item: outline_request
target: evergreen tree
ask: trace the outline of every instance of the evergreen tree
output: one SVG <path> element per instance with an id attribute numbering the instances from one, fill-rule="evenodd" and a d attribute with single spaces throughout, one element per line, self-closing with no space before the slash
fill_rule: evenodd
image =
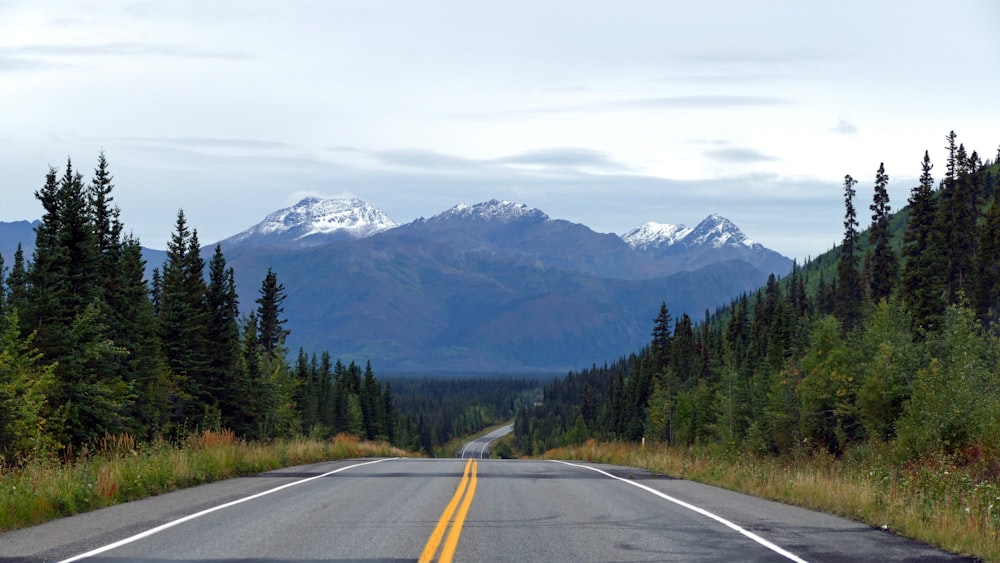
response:
<path id="1" fill-rule="evenodd" d="M 210 317 L 205 298 L 207 289 L 204 279 L 204 264 L 200 256 L 196 233 L 188 229 L 184 212 L 179 210 L 175 225 L 175 229 L 167 245 L 167 257 L 163 267 L 158 323 L 163 351 L 169 367 L 178 378 L 181 390 L 174 414 L 174 421 L 178 423 L 186 422 L 193 427 L 201 427 L 207 422 L 210 426 L 218 416 L 218 409 L 207 385 L 208 349 L 208 325 Z"/>
<path id="2" fill-rule="evenodd" d="M 902 276 L 901 293 L 916 326 L 927 330 L 938 327 L 944 306 L 942 295 L 944 291 L 943 273 L 944 269 L 943 251 L 935 234 L 937 206 L 933 190 L 932 165 L 927 151 L 925 151 L 919 185 L 912 189 L 908 201 L 910 214 L 904 239 L 903 254 L 905 261 Z"/>
<path id="3" fill-rule="evenodd" d="M 160 343 L 157 324 L 148 286 L 144 278 L 146 264 L 139 241 L 132 237 L 124 237 L 121 243 L 121 259 L 118 266 L 116 287 L 114 293 L 114 306 L 110 308 L 111 340 L 129 352 L 123 360 L 124 378 L 133 389 L 135 400 L 129 418 L 130 431 L 140 436 L 154 437 L 159 434 L 170 432 L 170 399 L 177 395 L 178 387 L 164 361 Z"/>
<path id="4" fill-rule="evenodd" d="M 889 230 L 889 222 L 891 210 L 887 188 L 889 178 L 884 169 L 884 163 L 881 163 L 876 175 L 873 202 L 870 207 L 872 213 L 872 221 L 869 231 L 869 241 L 872 255 L 870 285 L 872 299 L 877 302 L 882 299 L 887 299 L 891 293 L 898 275 L 898 265 L 896 255 L 890 244 L 891 236 Z"/>
<path id="5" fill-rule="evenodd" d="M 979 245 L 976 266 L 976 279 L 974 295 L 974 301 L 976 312 L 979 318 L 987 322 L 994 322 L 1000 319 L 1000 257 L 1000 201 L 994 201 L 985 214 L 983 222 L 979 232 Z"/>
<path id="6" fill-rule="evenodd" d="M 98 159 L 98 164 L 91 181 L 87 195 L 88 203 L 93 222 L 93 231 L 98 254 L 97 274 L 101 281 L 100 290 L 105 302 L 112 310 L 115 306 L 113 292 L 117 285 L 118 264 L 121 258 L 123 227 L 119 219 L 120 213 L 118 207 L 112 207 L 113 198 L 111 194 L 113 189 L 112 178 L 104 152 L 100 151 Z"/>
<path id="7" fill-rule="evenodd" d="M 209 281 L 206 290 L 206 303 L 208 311 L 207 340 L 211 345 L 208 351 L 208 362 L 205 380 L 205 394 L 214 398 L 220 412 L 222 426 L 232 429 L 239 417 L 240 403 L 244 400 L 238 393 L 237 379 L 241 378 L 240 345 L 238 298 L 235 283 L 235 274 L 232 268 L 228 267 L 220 245 L 217 244 L 209 264 Z"/>
<path id="8" fill-rule="evenodd" d="M 53 415 L 48 399 L 56 385 L 55 374 L 55 365 L 46 362 L 41 354 L 34 349 L 32 334 L 25 338 L 20 337 L 18 313 L 15 309 L 0 318 L 0 466 L 27 461 L 31 459 L 43 459 L 56 451 L 58 445 L 51 433 L 51 428 L 56 421 L 51 419 Z"/>
<path id="9" fill-rule="evenodd" d="M 6 279 L 6 283 L 8 291 L 7 296 L 7 309 L 11 310 L 26 311 L 28 307 L 26 303 L 28 292 L 28 275 L 25 264 L 22 245 L 19 243 L 15 251 L 14 257 L 14 261 L 9 274 Z"/>
<path id="10" fill-rule="evenodd" d="M 661 305 L 658 315 L 654 320 L 654 326 L 652 334 L 651 351 L 653 363 L 653 370 L 657 372 L 661 371 L 666 365 L 670 353 L 671 345 L 672 318 L 664 300 Z"/>
<path id="11" fill-rule="evenodd" d="M 856 250 L 858 237 L 856 213 L 853 200 L 856 193 L 854 186 L 857 182 L 850 175 L 846 175 L 844 182 L 845 215 L 844 224 L 844 236 L 837 268 L 838 280 L 835 310 L 838 317 L 842 321 L 844 330 L 848 331 L 852 329 L 860 317 L 861 303 L 861 286 L 856 264 Z"/>
<path id="12" fill-rule="evenodd" d="M 365 433 L 365 437 L 369 439 L 386 439 L 384 403 L 381 392 L 381 388 L 374 376 L 369 360 L 365 366 L 360 397 Z"/>
<path id="13" fill-rule="evenodd" d="M 3 256 L 0 254 L 0 319 L 4 316 L 8 307 L 7 271 L 6 265 Z"/>
<path id="14" fill-rule="evenodd" d="M 36 331 L 36 345 L 43 353 L 55 357 L 61 356 L 66 351 L 65 334 L 72 311 L 66 310 L 63 298 L 68 289 L 66 277 L 63 271 L 68 261 L 66 251 L 59 243 L 63 205 L 56 168 L 50 167 L 43 187 L 34 194 L 43 206 L 44 213 L 36 229 L 36 241 L 31 266 L 26 275 L 26 307 L 23 315 L 27 325 L 27 332 Z"/>
<path id="15" fill-rule="evenodd" d="M 282 315 L 284 311 L 283 303 L 287 296 L 283 284 L 278 282 L 276 273 L 269 268 L 259 292 L 260 296 L 255 302 L 259 305 L 257 310 L 260 331 L 259 340 L 265 352 L 269 355 L 275 355 L 283 348 L 285 338 L 291 333 L 283 327 L 287 321 Z"/>

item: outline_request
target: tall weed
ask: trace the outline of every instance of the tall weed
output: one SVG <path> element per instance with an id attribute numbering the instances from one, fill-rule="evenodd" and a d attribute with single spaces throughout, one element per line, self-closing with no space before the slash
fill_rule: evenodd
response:
<path id="1" fill-rule="evenodd" d="M 953 456 L 939 455 L 901 462 L 891 446 L 877 442 L 861 445 L 849 450 L 840 458 L 824 453 L 778 458 L 739 453 L 720 445 L 677 448 L 661 444 L 599 443 L 592 440 L 582 445 L 550 450 L 544 458 L 571 459 L 640 467 L 675 477 L 689 479 L 853 519 L 936 545 L 953 552 L 966 554 L 992 561 L 1000 561 L 1000 489 L 997 478 L 1000 462 L 973 448 Z"/>
<path id="2" fill-rule="evenodd" d="M 162 493 L 197 484 L 274 469 L 285 466 L 356 457 L 391 457 L 412 455 L 385 443 L 364 441 L 344 434 L 328 440 L 297 438 L 266 443 L 242 442 L 231 431 L 208 431 L 190 436 L 177 446 L 160 441 L 142 445 L 129 435 L 105 435 L 72 462 L 60 462 L 54 459 L 32 460 L 18 467 L 0 466 L 0 532 L 32 525 L 56 518 Z"/>

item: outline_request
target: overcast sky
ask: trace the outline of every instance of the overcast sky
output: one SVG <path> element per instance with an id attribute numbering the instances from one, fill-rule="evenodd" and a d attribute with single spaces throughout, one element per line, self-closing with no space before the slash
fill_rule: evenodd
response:
<path id="1" fill-rule="evenodd" d="M 749 237 L 791 257 L 817 256 L 842 238 L 842 184 L 845 173 L 859 180 L 858 214 L 865 225 L 875 171 L 884 160 L 894 210 L 903 206 L 925 150 L 930 150 L 936 180 L 944 174 L 945 134 L 954 129 L 966 147 L 994 160 L 1000 143 L 1000 1 L 977 1 L 542 1 L 166 1 L 0 0 L 0 222 L 39 218 L 42 208 L 34 196 L 51 164 L 62 169 L 68 156 L 89 178 L 102 148 L 110 163 L 124 223 L 146 246 L 163 249 L 181 207 L 205 244 L 239 232 L 306 195 L 354 195 L 384 210 L 401 224 L 457 205 L 497 198 L 526 203 L 558 218 L 619 234 L 648 221 L 693 225 L 714 211 L 734 221 Z"/>

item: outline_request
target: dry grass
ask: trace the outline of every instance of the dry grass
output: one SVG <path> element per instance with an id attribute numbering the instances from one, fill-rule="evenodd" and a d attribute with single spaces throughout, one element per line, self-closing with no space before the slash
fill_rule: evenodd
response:
<path id="1" fill-rule="evenodd" d="M 106 436 L 85 456 L 71 463 L 63 463 L 53 460 L 31 462 L 17 469 L 0 467 L 0 532 L 36 524 L 56 518 L 162 493 L 193 485 L 290 466 L 331 460 L 364 457 L 392 457 L 413 455 L 385 443 L 365 441 L 349 435 L 342 435 L 326 440 L 300 438 L 263 443 L 240 441 L 231 431 L 205 432 L 190 436 L 180 447 L 161 442 L 139 445 L 132 436 Z"/>
<path id="2" fill-rule="evenodd" d="M 544 455 L 548 458 L 581 460 L 638 467 L 854 519 L 939 546 L 947 550 L 992 561 L 1000 561 L 1000 490 L 996 477 L 996 463 L 970 463 L 939 457 L 901 464 L 893 464 L 885 446 L 877 445 L 863 446 L 839 459 L 824 455 L 803 456 L 792 459 L 774 459 L 714 448 L 678 449 L 663 445 L 642 446 L 622 443 L 597 443 L 590 441 L 583 445 L 553 450 Z"/>

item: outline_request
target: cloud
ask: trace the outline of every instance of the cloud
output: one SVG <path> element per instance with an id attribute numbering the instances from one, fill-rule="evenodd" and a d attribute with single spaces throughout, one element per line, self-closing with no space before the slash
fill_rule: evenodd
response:
<path id="1" fill-rule="evenodd" d="M 121 137 L 122 141 L 144 144 L 190 148 L 213 148 L 270 150 L 291 148 L 293 146 L 286 143 L 263 140 L 235 138 L 189 137 Z"/>
<path id="2" fill-rule="evenodd" d="M 709 158 L 714 160 L 737 163 L 747 163 L 773 161 L 780 160 L 775 157 L 761 153 L 753 149 L 747 148 L 731 147 L 707 151 L 703 154 Z"/>
<path id="3" fill-rule="evenodd" d="M 24 45 L 0 48 L 0 58 L 7 57 L 34 59 L 52 57 L 131 56 L 155 56 L 175 58 L 200 59 L 245 60 L 254 58 L 248 53 L 239 51 L 203 49 L 176 45 L 132 42 L 115 42 L 94 44 Z"/>
<path id="4" fill-rule="evenodd" d="M 59 70 L 57 69 L 67 68 L 68 65 L 24 57 L 4 55 L 0 49 L 0 73 L 27 71 L 27 72 L 36 71 Z"/>
<path id="5" fill-rule="evenodd" d="M 792 101 L 782 98 L 766 96 L 712 95 L 688 95 L 628 100 L 607 103 L 608 106 L 642 109 L 671 108 L 709 108 L 713 109 L 789 105 Z"/>
<path id="6" fill-rule="evenodd" d="M 848 122 L 847 120 L 841 119 L 835 127 L 831 129 L 832 132 L 843 135 L 852 135 L 857 134 L 858 130 L 857 126 L 852 123 Z"/>
<path id="7" fill-rule="evenodd" d="M 376 151 L 369 154 L 379 162 L 390 165 L 410 168 L 442 171 L 451 170 L 462 170 L 476 167 L 477 161 L 427 150 L 417 149 L 392 149 L 390 150 Z"/>
<path id="8" fill-rule="evenodd" d="M 582 168 L 606 171 L 625 171 L 629 168 L 616 161 L 604 152 L 580 148 L 551 148 L 528 151 L 509 156 L 496 159 L 492 162 L 505 165 L 522 166 L 531 166 L 555 168 Z"/>

